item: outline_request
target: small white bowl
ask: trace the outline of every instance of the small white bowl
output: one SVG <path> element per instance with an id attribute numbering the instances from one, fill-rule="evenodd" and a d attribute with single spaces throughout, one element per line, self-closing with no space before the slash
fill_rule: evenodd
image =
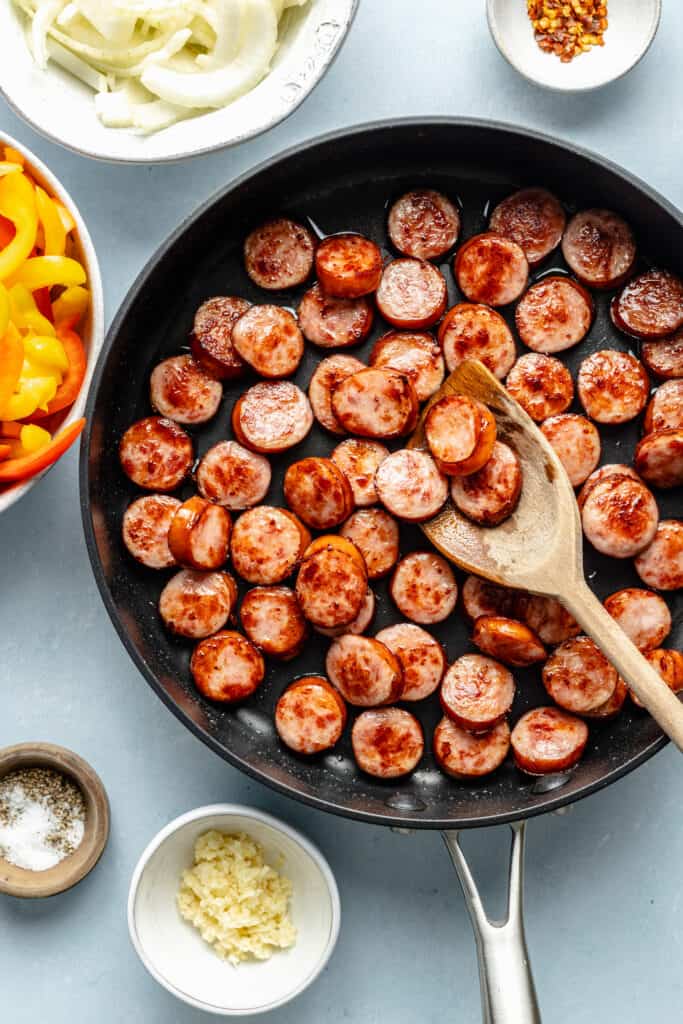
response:
<path id="1" fill-rule="evenodd" d="M 335 879 L 325 858 L 304 836 L 286 824 L 259 810 L 238 805 L 220 804 L 199 808 L 180 816 L 160 831 L 143 853 L 133 873 L 128 900 L 128 924 L 132 943 L 149 973 L 173 995 L 192 1006 L 217 1015 L 238 1016 L 263 1012 L 280 1007 L 304 991 L 324 969 L 335 947 L 340 927 L 340 901 Z M 289 950 L 276 952 L 267 962 L 245 962 L 236 968 L 219 958 L 194 927 L 182 919 L 175 903 L 182 871 L 192 865 L 195 840 L 209 829 L 248 833 L 264 846 L 266 861 L 291 880 L 293 887 L 291 911 L 298 934 L 296 945 Z"/>
<path id="2" fill-rule="evenodd" d="M 557 56 L 541 51 L 535 39 L 525 0 L 487 0 L 487 14 L 490 31 L 500 52 L 516 70 L 529 80 L 546 88 L 562 91 L 586 91 L 603 86 L 623 76 L 639 62 L 651 46 L 659 25 L 661 14 L 661 0 L 609 0 L 608 7 L 609 26 L 605 34 L 605 44 L 580 55 L 570 62 L 564 64 Z"/>
<path id="3" fill-rule="evenodd" d="M 283 16 L 280 44 L 270 73 L 251 91 L 227 107 L 191 118 L 151 135 L 137 135 L 126 129 L 105 128 L 96 117 L 92 90 L 51 62 L 45 72 L 36 66 L 27 45 L 22 20 L 11 0 L 0 2 L 0 92 L 19 115 L 43 135 L 83 155 L 113 162 L 139 163 L 173 161 L 240 143 L 273 127 L 294 112 L 326 72 L 350 28 L 360 0 L 310 0 L 306 6 L 289 8 Z"/>
<path id="4" fill-rule="evenodd" d="M 43 162 L 24 145 L 0 130 L 0 146 L 8 145 L 21 152 L 32 175 L 48 194 L 57 197 L 70 212 L 76 224 L 77 254 L 86 270 L 88 287 L 91 295 L 91 302 L 87 317 L 79 329 L 87 354 L 87 365 L 86 374 L 78 396 L 59 428 L 63 429 L 83 416 L 90 384 L 99 353 L 104 341 L 104 304 L 101 274 L 93 243 L 75 202 L 62 184 Z M 19 501 L 50 469 L 22 484 L 0 489 L 0 514 Z"/>

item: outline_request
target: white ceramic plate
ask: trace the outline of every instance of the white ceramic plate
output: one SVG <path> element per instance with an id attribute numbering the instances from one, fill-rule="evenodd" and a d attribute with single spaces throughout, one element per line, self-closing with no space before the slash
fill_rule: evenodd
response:
<path id="1" fill-rule="evenodd" d="M 172 821 L 149 843 L 133 873 L 128 900 L 128 921 L 131 940 L 146 969 L 164 987 L 183 1002 L 216 1015 L 238 1016 L 269 1011 L 285 1004 L 306 989 L 318 976 L 334 951 L 340 927 L 340 902 L 336 883 L 325 858 L 305 837 L 284 823 L 260 811 L 239 805 L 220 804 L 196 809 Z M 201 834 L 213 828 L 230 832 L 246 831 L 264 846 L 266 860 L 293 882 L 292 917 L 299 936 L 293 949 L 276 952 L 269 961 L 244 963 L 236 968 L 220 959 L 193 926 L 181 919 L 175 902 L 182 870 L 192 865 L 194 843 Z"/>
<path id="2" fill-rule="evenodd" d="M 629 72 L 647 52 L 656 34 L 661 14 L 661 0 L 608 0 L 609 26 L 605 35 L 605 44 L 581 55 L 568 63 L 562 63 L 558 57 L 542 52 L 535 40 L 533 29 L 527 13 L 526 0 L 487 0 L 487 12 L 490 31 L 501 54 L 526 78 L 546 88 L 564 91 L 585 91 L 605 85 Z"/>
<path id="3" fill-rule="evenodd" d="M 289 116 L 309 94 L 327 70 L 350 28 L 359 0 L 310 0 L 307 5 L 287 10 L 282 21 L 281 43 L 271 71 L 257 87 L 228 107 L 185 120 L 153 135 L 137 135 L 126 129 L 105 128 L 96 117 L 92 91 L 52 63 L 45 72 L 35 66 L 27 45 L 21 20 L 10 0 L 0 2 L 0 91 L 19 115 L 45 136 L 83 155 L 110 161 L 137 163 L 173 161 L 236 144 L 264 132 Z"/>

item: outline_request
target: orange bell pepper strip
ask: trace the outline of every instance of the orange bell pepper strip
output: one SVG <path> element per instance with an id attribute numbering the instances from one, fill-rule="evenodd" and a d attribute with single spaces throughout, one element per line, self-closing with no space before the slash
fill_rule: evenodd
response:
<path id="1" fill-rule="evenodd" d="M 24 360 L 24 348 L 22 339 L 14 324 L 10 323 L 4 335 L 0 340 L 0 414 L 14 393 L 20 376 Z"/>
<path id="2" fill-rule="evenodd" d="M 19 421 L 0 421 L 0 439 L 19 439 L 22 425 Z"/>
<path id="3" fill-rule="evenodd" d="M 9 457 L 11 453 L 11 446 L 7 444 L 0 443 L 0 461 L 1 461 Z"/>
<path id="4" fill-rule="evenodd" d="M 73 331 L 60 324 L 57 329 L 57 335 L 63 346 L 69 362 L 69 366 L 55 395 L 49 402 L 46 410 L 37 409 L 28 419 L 32 421 L 41 420 L 72 405 L 78 396 L 86 373 L 87 365 L 87 356 L 82 342 L 79 336 Z"/>
<path id="5" fill-rule="evenodd" d="M 85 425 L 86 420 L 82 418 L 73 423 L 59 434 L 47 445 L 34 454 L 12 459 L 7 459 L 0 463 L 0 485 L 26 480 L 36 475 L 55 463 L 80 435 Z"/>

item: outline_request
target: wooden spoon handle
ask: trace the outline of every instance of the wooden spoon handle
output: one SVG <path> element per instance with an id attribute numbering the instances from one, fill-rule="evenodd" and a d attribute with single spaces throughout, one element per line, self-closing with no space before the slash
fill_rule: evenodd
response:
<path id="1" fill-rule="evenodd" d="M 663 730 L 683 753 L 683 706 L 659 675 L 646 660 L 595 596 L 582 579 L 567 586 L 560 599 L 586 632 L 596 643 Z"/>

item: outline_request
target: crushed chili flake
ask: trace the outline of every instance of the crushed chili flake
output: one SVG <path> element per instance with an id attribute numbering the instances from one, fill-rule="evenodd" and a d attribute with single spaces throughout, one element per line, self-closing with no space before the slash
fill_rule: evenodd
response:
<path id="1" fill-rule="evenodd" d="M 542 51 L 555 54 L 565 63 L 596 46 L 604 46 L 604 34 L 608 27 L 607 6 L 606 0 L 527 0 L 528 14 L 535 32 L 535 38 Z"/>

